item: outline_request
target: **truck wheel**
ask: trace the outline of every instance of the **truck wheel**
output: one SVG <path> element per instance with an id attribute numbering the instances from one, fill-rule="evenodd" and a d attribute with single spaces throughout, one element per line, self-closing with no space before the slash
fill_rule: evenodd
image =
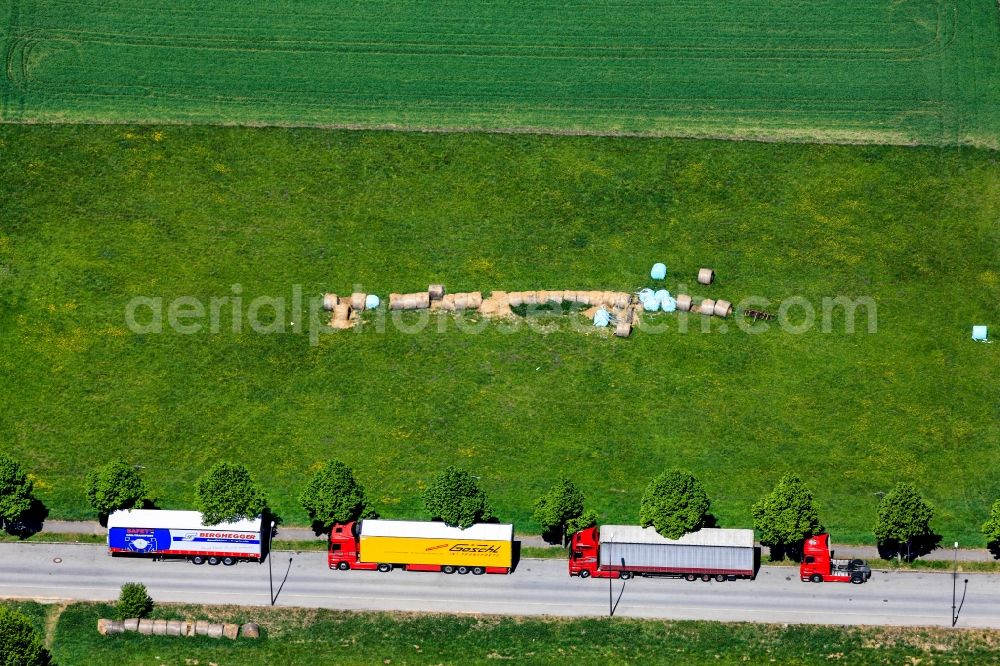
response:
<path id="1" fill-rule="evenodd" d="M 591 573 L 590 575 L 590 571 L 585 569 L 580 571 L 578 575 L 581 579 L 585 579 L 590 577 Z"/>
<path id="2" fill-rule="evenodd" d="M 712 580 L 712 576 L 707 574 L 703 574 L 700 579 L 704 582 L 709 582 Z"/>
<path id="3" fill-rule="evenodd" d="M 238 560 L 232 557 L 224 557 L 222 560 L 222 564 L 226 566 L 233 566 L 237 564 Z"/>
<path id="4" fill-rule="evenodd" d="M 459 566 L 457 569 L 457 573 L 461 575 L 465 575 L 469 573 L 470 570 L 469 567 L 463 566 Z"/>
<path id="5" fill-rule="evenodd" d="M 697 576 L 694 574 L 689 573 L 684 576 L 685 580 L 692 582 L 696 580 L 697 580 Z"/>
<path id="6" fill-rule="evenodd" d="M 625 571 L 621 571 L 619 576 L 621 580 L 628 580 L 632 578 L 633 576 L 632 572 Z"/>
<path id="7" fill-rule="evenodd" d="M 814 574 L 810 576 L 810 582 L 817 583 L 821 583 L 823 579 L 821 575 L 819 574 Z"/>
<path id="8" fill-rule="evenodd" d="M 473 567 L 472 570 L 473 575 L 483 575 L 485 572 L 485 568 L 477 566 L 478 567 Z"/>
<path id="9" fill-rule="evenodd" d="M 393 568 L 391 564 L 384 563 L 380 563 L 377 567 L 378 571 L 384 573 L 391 572 Z"/>
<path id="10" fill-rule="evenodd" d="M 221 560 L 218 557 L 214 556 L 209 556 L 207 560 L 208 564 L 214 566 L 219 564 Z"/>
<path id="11" fill-rule="evenodd" d="M 863 584 L 865 581 L 863 577 L 859 575 L 854 575 L 851 579 L 851 583 L 856 584 Z"/>
<path id="12" fill-rule="evenodd" d="M 191 562 L 196 565 L 201 565 L 205 563 L 205 558 L 201 556 L 194 556 L 190 558 Z"/>
<path id="13" fill-rule="evenodd" d="M 444 565 L 441 569 L 443 573 L 448 574 L 453 574 L 455 571 L 455 567 L 451 565 Z"/>
<path id="14" fill-rule="evenodd" d="M 349 563 L 345 561 L 341 561 L 341 562 L 337 564 L 337 569 L 343 571 L 349 570 L 351 568 L 350 567 Z"/>
<path id="15" fill-rule="evenodd" d="M 714 579 L 718 582 L 726 582 L 727 580 L 727 576 L 723 574 L 717 574 Z"/>

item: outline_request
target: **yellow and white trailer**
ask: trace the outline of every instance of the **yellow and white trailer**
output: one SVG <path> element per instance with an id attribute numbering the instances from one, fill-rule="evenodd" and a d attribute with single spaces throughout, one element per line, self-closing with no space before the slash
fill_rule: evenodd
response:
<path id="1" fill-rule="evenodd" d="M 412 570 L 467 574 L 509 573 L 513 563 L 513 526 L 509 524 L 475 524 L 466 529 L 448 526 L 441 522 L 417 521 L 369 520 L 356 524 L 335 525 L 331 533 L 329 559 L 330 568 L 345 569 L 376 569 L 387 572 L 397 567 Z"/>

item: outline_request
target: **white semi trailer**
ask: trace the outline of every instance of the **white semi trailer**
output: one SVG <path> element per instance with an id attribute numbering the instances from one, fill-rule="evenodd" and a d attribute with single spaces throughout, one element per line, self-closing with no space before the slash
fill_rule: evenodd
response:
<path id="1" fill-rule="evenodd" d="M 159 559 L 170 558 L 188 559 L 195 564 L 225 565 L 230 566 L 240 561 L 260 561 L 262 544 L 262 518 L 214 525 L 203 525 L 201 513 L 194 511 L 150 510 L 115 511 L 108 518 L 108 548 L 112 555 L 146 556 Z"/>

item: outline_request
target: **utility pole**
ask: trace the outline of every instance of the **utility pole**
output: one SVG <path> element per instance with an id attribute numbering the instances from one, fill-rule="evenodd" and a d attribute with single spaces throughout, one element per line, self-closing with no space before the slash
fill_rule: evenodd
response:
<path id="1" fill-rule="evenodd" d="M 957 558 L 958 542 L 954 541 L 954 557 L 953 580 L 952 618 L 952 627 L 955 627 L 957 623 L 956 604 L 957 578 Z"/>

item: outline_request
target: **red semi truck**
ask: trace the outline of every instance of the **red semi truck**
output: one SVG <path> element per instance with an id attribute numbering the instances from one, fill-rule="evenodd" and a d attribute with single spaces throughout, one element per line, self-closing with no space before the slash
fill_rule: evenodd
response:
<path id="1" fill-rule="evenodd" d="M 855 584 L 863 584 L 871 578 L 871 567 L 862 559 L 841 560 L 833 559 L 833 553 L 829 548 L 829 534 L 820 534 L 807 539 L 803 546 L 803 557 L 800 566 L 800 580 L 807 582 L 849 582 Z"/>
<path id="2" fill-rule="evenodd" d="M 571 539 L 569 570 L 570 576 L 629 579 L 634 575 L 647 576 L 682 577 L 690 581 L 698 580 L 719 582 L 740 578 L 755 578 L 756 554 L 753 529 L 735 529 L 707 528 L 686 534 L 675 540 L 664 538 L 652 528 L 624 525 L 606 525 L 599 527 L 592 527 L 575 533 Z"/>
<path id="3" fill-rule="evenodd" d="M 355 569 L 388 572 L 396 568 L 412 571 L 428 571 L 465 574 L 507 574 L 511 571 L 513 552 L 513 526 L 509 524 L 475 524 L 466 529 L 448 526 L 441 522 L 383 520 L 366 519 L 362 521 L 334 525 L 330 533 L 328 563 L 330 569 L 346 570 Z"/>

